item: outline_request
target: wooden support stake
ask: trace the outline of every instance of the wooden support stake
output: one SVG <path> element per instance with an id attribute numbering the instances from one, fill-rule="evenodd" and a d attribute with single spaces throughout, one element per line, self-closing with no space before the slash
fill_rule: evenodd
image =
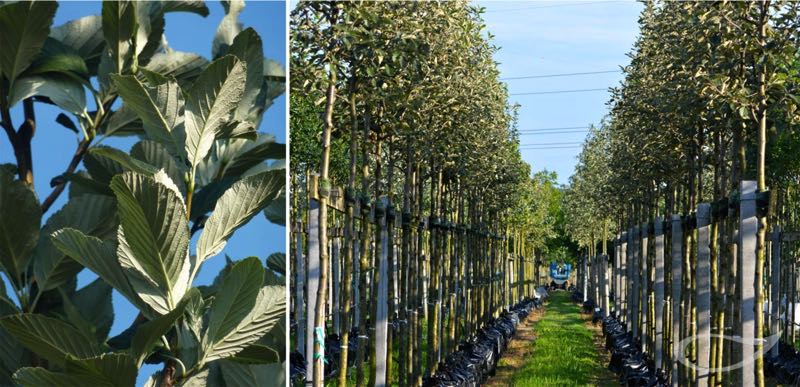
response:
<path id="1" fill-rule="evenodd" d="M 381 231 L 380 233 L 381 253 L 378 259 L 379 280 L 377 284 L 377 303 L 375 321 L 375 357 L 376 370 L 375 387 L 385 387 L 387 384 L 387 374 L 386 359 L 388 351 L 387 347 L 388 331 L 388 252 L 389 247 L 388 234 L 386 224 L 386 219 L 383 215 L 379 219 Z M 384 207 L 388 206 L 388 202 L 385 198 L 381 198 L 385 201 Z"/>
<path id="2" fill-rule="evenodd" d="M 633 280 L 633 284 L 631 294 L 631 299 L 632 303 L 631 308 L 631 330 L 633 337 L 637 338 L 639 337 L 640 309 L 641 304 L 640 304 L 639 299 L 641 291 L 641 277 L 639 274 L 639 270 L 641 266 L 640 233 L 639 226 L 633 228 L 633 247 L 631 265 L 631 277 Z"/>
<path id="3" fill-rule="evenodd" d="M 710 259 L 711 249 L 710 226 L 711 206 L 707 203 L 700 203 L 696 212 L 697 225 L 697 265 L 695 269 L 696 283 L 697 335 L 696 341 L 697 349 L 697 364 L 696 377 L 698 386 L 705 386 L 709 384 L 710 378 L 710 372 L 709 368 L 711 343 L 711 290 Z"/>
<path id="4" fill-rule="evenodd" d="M 770 323 L 771 321 L 770 335 L 779 337 L 780 331 L 780 310 L 781 262 L 782 249 L 781 242 L 781 227 L 776 225 L 773 229 L 773 233 L 771 255 L 771 269 L 770 282 L 771 286 L 770 303 Z M 771 356 L 776 357 L 779 355 L 779 345 L 776 343 L 770 350 Z"/>
<path id="5" fill-rule="evenodd" d="M 672 337 L 672 349 L 670 359 L 672 363 L 672 368 L 671 385 L 675 387 L 679 385 L 679 372 L 680 364 L 677 360 L 680 353 L 681 329 L 680 325 L 682 320 L 681 300 L 682 280 L 682 251 L 683 233 L 681 219 L 680 215 L 672 215 L 671 220 L 671 254 L 672 260 L 671 265 L 672 273 L 671 278 L 672 298 L 672 325 L 671 329 Z"/>
<path id="6" fill-rule="evenodd" d="M 663 364 L 663 340 L 664 322 L 663 315 L 665 303 L 664 300 L 664 240 L 663 219 L 659 217 L 655 221 L 654 233 L 655 255 L 655 281 L 653 285 L 654 289 L 655 311 L 655 341 L 654 356 L 656 369 L 664 369 Z"/>
<path id="7" fill-rule="evenodd" d="M 742 341 L 738 344 L 742 358 L 741 380 L 735 384 L 745 386 L 751 386 L 755 384 L 754 364 L 755 328 L 755 296 L 756 292 L 755 285 L 756 253 L 758 225 L 758 220 L 756 216 L 756 181 L 741 181 L 740 186 L 741 199 L 740 200 L 739 245 L 741 261 L 741 273 L 739 277 L 741 322 L 742 330 Z"/>
<path id="8" fill-rule="evenodd" d="M 649 225 L 643 222 L 641 226 L 641 254 L 639 262 L 641 263 L 641 290 L 640 294 L 641 308 L 641 339 L 643 352 L 648 352 L 652 351 L 649 340 L 649 274 L 648 259 L 649 235 Z"/>
<path id="9" fill-rule="evenodd" d="M 319 215 L 320 205 L 317 200 L 311 198 L 308 217 L 308 238 L 307 242 L 308 250 L 307 291 L 306 313 L 307 321 L 306 319 L 305 358 L 308 365 L 306 368 L 306 384 L 313 384 L 314 341 L 315 329 L 314 324 L 316 313 L 315 309 L 319 286 L 326 286 L 319 283 L 320 271 L 319 228 Z"/>
<path id="10" fill-rule="evenodd" d="M 622 233 L 621 240 L 622 242 L 620 252 L 620 276 L 621 288 L 620 286 L 621 294 L 621 307 L 620 318 L 623 324 L 627 324 L 629 320 L 628 289 L 629 280 L 628 271 L 628 248 L 627 250 L 629 234 L 627 231 Z"/>

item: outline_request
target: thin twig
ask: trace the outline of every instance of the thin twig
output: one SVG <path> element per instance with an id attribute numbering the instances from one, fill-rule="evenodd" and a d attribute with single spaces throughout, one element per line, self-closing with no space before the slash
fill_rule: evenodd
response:
<path id="1" fill-rule="evenodd" d="M 66 170 L 61 176 L 72 173 L 76 170 L 92 141 L 96 132 L 100 127 L 104 119 L 110 115 L 109 110 L 118 97 L 114 96 L 103 104 L 99 114 L 101 116 L 95 118 L 94 127 L 91 131 L 91 136 L 80 141 L 76 150 Z M 66 187 L 66 180 L 61 178 L 53 188 L 53 190 L 42 203 L 41 208 L 42 213 L 46 212 L 60 195 Z"/>
<path id="2" fill-rule="evenodd" d="M 62 175 L 74 173 L 81 161 L 83 156 L 89 148 L 90 141 L 84 138 L 79 144 L 66 170 Z M 53 190 L 41 204 L 41 212 L 46 213 L 47 211 L 64 190 L 66 187 L 66 180 L 61 179 L 55 186 Z"/>

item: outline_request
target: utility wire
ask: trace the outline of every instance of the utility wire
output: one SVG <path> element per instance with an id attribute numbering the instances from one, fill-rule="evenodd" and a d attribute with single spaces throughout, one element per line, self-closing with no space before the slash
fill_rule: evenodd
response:
<path id="1" fill-rule="evenodd" d="M 552 143 L 539 143 L 525 144 L 521 144 L 521 147 L 536 146 L 543 146 L 564 145 L 581 145 L 584 143 L 580 142 L 554 142 Z"/>
<path id="2" fill-rule="evenodd" d="M 517 130 L 520 132 L 538 132 L 543 131 L 564 130 L 583 129 L 587 129 L 590 127 L 588 126 L 578 126 L 574 127 L 561 127 L 545 128 L 527 129 L 523 129 Z"/>
<path id="3" fill-rule="evenodd" d="M 572 134 L 585 133 L 585 130 L 574 130 L 570 131 L 563 131 L 541 132 L 525 132 L 519 133 L 520 136 L 525 135 L 543 135 L 564 134 Z"/>
<path id="4" fill-rule="evenodd" d="M 509 9 L 502 9 L 486 10 L 485 13 L 507 12 L 525 10 L 552 8 L 572 6 L 594 5 L 598 4 L 619 3 L 627 2 L 625 1 L 591 1 L 587 2 L 579 2 L 563 4 L 556 4 L 540 6 L 528 7 L 517 8 Z"/>
<path id="5" fill-rule="evenodd" d="M 516 93 L 509 94 L 509 96 L 513 96 L 536 95 L 551 94 L 574 93 L 586 92 L 601 91 L 607 91 L 607 88 L 598 88 L 594 89 L 585 89 L 567 90 L 545 91 L 536 92 Z"/>
<path id="6" fill-rule="evenodd" d="M 575 149 L 583 147 L 581 146 L 554 146 L 550 147 L 545 147 L 525 148 L 521 148 L 521 150 L 538 150 L 559 149 Z"/>
<path id="7" fill-rule="evenodd" d="M 616 73 L 621 72 L 621 70 L 608 70 L 606 71 L 578 72 L 572 73 L 549 74 L 511 77 L 500 78 L 501 81 L 508 80 L 531 79 L 540 78 L 563 77 L 574 76 L 591 75 L 595 74 Z"/>

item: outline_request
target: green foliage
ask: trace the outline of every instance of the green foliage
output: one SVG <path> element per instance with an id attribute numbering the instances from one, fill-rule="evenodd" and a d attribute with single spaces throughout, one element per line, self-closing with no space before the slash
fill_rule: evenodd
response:
<path id="1" fill-rule="evenodd" d="M 56 2 L 20 2 L 0 4 L 0 121 L 14 149 L 18 164 L 0 167 L 0 271 L 12 286 L 0 288 L 0 384 L 121 386 L 134 385 L 142 363 L 163 363 L 164 369 L 151 377 L 149 385 L 235 385 L 243 380 L 274 380 L 282 374 L 284 291 L 277 255 L 266 269 L 261 259 L 253 257 L 230 265 L 211 286 L 197 287 L 193 281 L 203 262 L 213 258 L 236 231 L 256 215 L 272 207 L 271 220 L 285 198 L 284 145 L 257 131 L 265 111 L 282 92 L 282 70 L 263 55 L 262 40 L 253 29 L 243 29 L 237 19 L 245 3 L 231 4 L 214 40 L 215 53 L 211 61 L 196 54 L 172 51 L 163 37 L 166 12 L 187 12 L 206 17 L 208 10 L 202 1 L 104 2 L 101 15 L 88 16 L 51 28 Z M 53 179 L 53 192 L 41 201 L 34 195 L 30 152 L 37 102 L 53 103 L 63 110 L 57 121 L 77 133 L 79 146 L 64 174 Z M 116 289 L 140 311 L 128 329 L 116 337 L 107 337 L 114 319 L 111 292 Z M 99 137 L 137 135 L 140 139 L 129 152 L 98 145 Z M 99 277 L 83 288 L 76 288 L 76 277 L 85 267 Z M 70 200 L 50 217 L 43 216 L 66 187 Z M 15 128 L 10 108 L 22 103 L 25 123 Z M 190 238 L 200 231 L 197 254 L 190 253 Z"/>

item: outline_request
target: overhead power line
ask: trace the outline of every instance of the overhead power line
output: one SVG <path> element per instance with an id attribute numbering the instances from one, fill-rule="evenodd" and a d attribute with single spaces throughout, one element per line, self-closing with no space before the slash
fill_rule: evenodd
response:
<path id="1" fill-rule="evenodd" d="M 523 132 L 519 133 L 520 136 L 535 135 L 545 135 L 566 134 L 582 134 L 586 132 L 585 130 L 572 130 L 568 131 L 558 131 L 536 132 Z"/>
<path id="2" fill-rule="evenodd" d="M 551 94 L 574 93 L 588 92 L 601 91 L 607 91 L 607 88 L 597 88 L 593 89 L 585 89 L 567 90 L 545 91 L 536 92 L 516 93 L 509 94 L 509 96 L 513 96 L 536 95 Z"/>
<path id="3" fill-rule="evenodd" d="M 523 129 L 517 130 L 520 132 L 536 132 L 545 131 L 564 130 L 583 129 L 587 129 L 590 127 L 588 126 L 577 126 L 573 127 L 561 127 L 545 128 L 527 129 Z"/>
<path id="4" fill-rule="evenodd" d="M 522 147 L 537 146 L 545 146 L 576 145 L 581 145 L 584 143 L 580 142 L 554 142 L 552 143 L 539 143 L 523 144 L 519 145 Z"/>
<path id="5" fill-rule="evenodd" d="M 609 70 L 605 71 L 580 72 L 570 73 L 551 74 L 539 75 L 534 75 L 524 76 L 510 77 L 500 78 L 501 81 L 507 80 L 530 79 L 542 78 L 561 77 L 576 76 L 589 75 L 611 73 L 617 73 L 622 71 L 620 70 Z"/>
<path id="6" fill-rule="evenodd" d="M 563 7 L 575 6 L 594 5 L 601 4 L 618 3 L 622 3 L 627 1 L 617 1 L 594 1 L 582 2 L 566 3 L 538 6 L 528 7 L 524 7 L 508 9 L 502 9 L 486 10 L 486 13 L 508 12 L 526 10 Z"/>
<path id="7" fill-rule="evenodd" d="M 538 150 L 559 149 L 577 149 L 582 147 L 579 145 L 575 145 L 573 146 L 557 146 L 545 147 L 525 148 L 521 148 L 521 150 Z"/>

